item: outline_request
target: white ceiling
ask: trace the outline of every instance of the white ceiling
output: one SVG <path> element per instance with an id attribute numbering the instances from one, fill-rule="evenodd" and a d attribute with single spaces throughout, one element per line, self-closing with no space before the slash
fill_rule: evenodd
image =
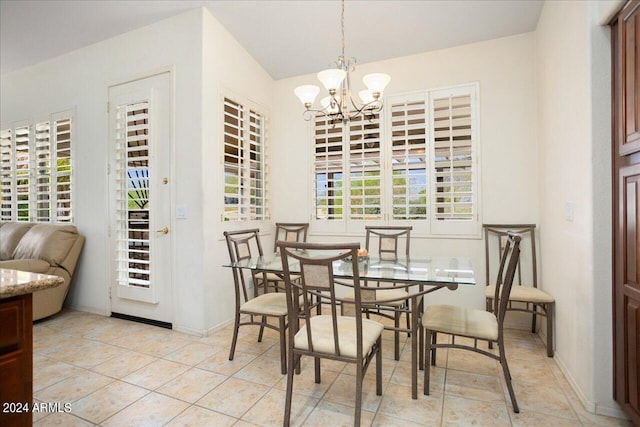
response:
<path id="1" fill-rule="evenodd" d="M 275 80 L 315 72 L 330 66 L 340 53 L 340 2 L 335 0 L 245 1 L 210 1 L 66 0 L 0 0 L 0 73 L 5 74 L 155 22 L 196 7 L 205 6 L 222 23 Z M 544 0 L 376 0 L 348 0 L 345 7 L 346 56 L 355 56 L 360 64 L 532 31 L 536 28 Z"/>

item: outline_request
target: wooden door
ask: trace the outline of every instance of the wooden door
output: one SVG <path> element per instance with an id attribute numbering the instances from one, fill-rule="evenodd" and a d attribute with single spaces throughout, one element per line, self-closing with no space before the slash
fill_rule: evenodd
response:
<path id="1" fill-rule="evenodd" d="M 614 315 L 614 397 L 636 425 L 640 425 L 640 203 L 640 14 L 640 0 L 630 0 L 612 23 L 613 102 L 613 156 L 614 276 L 613 281 Z"/>

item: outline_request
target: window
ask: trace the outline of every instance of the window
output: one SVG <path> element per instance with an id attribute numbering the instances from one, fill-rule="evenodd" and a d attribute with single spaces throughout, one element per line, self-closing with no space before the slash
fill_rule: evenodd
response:
<path id="1" fill-rule="evenodd" d="M 478 84 L 386 97 L 383 113 L 371 119 L 359 117 L 346 124 L 340 123 L 333 125 L 324 116 L 315 119 L 314 156 L 315 180 L 314 217 L 318 230 L 357 232 L 362 230 L 362 221 L 390 224 L 411 223 L 418 234 L 437 236 L 477 236 L 480 232 L 478 181 Z"/>
<path id="2" fill-rule="evenodd" d="M 5 221 L 73 222 L 72 205 L 72 120 L 70 111 L 52 115 L 49 120 L 33 123 L 20 124 L 0 132 L 0 220 Z"/>
<path id="3" fill-rule="evenodd" d="M 269 215 L 266 190 L 267 186 L 266 173 L 266 120 L 264 115 L 249 107 L 225 97 L 223 103 L 223 118 L 224 174 L 224 204 L 223 221 L 232 221 L 263 220 L 269 219 Z"/>

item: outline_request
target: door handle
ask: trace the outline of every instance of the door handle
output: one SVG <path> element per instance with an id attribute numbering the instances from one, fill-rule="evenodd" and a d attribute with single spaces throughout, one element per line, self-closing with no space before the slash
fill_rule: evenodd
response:
<path id="1" fill-rule="evenodd" d="M 163 227 L 162 229 L 158 230 L 156 230 L 157 233 L 168 234 L 169 230 L 168 227 Z"/>

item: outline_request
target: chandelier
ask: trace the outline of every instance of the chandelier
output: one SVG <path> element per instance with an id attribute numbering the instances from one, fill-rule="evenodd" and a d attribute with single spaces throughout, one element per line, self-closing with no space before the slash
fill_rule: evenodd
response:
<path id="1" fill-rule="evenodd" d="M 328 69 L 320 72 L 316 75 L 329 94 L 320 101 L 321 107 L 315 107 L 314 102 L 320 91 L 319 87 L 315 85 L 303 85 L 295 88 L 294 92 L 306 109 L 303 113 L 304 119 L 308 121 L 317 114 L 322 114 L 328 117 L 331 123 L 341 122 L 346 123 L 361 115 L 371 120 L 375 117 L 375 114 L 381 111 L 383 106 L 382 99 L 383 92 L 390 80 L 390 76 L 382 73 L 374 73 L 365 75 L 362 79 L 367 89 L 359 91 L 358 95 L 359 99 L 355 99 L 352 91 L 350 73 L 355 71 L 356 58 L 345 59 L 344 12 L 345 0 L 342 0 L 341 19 L 342 51 L 335 64 L 335 68 Z"/>

